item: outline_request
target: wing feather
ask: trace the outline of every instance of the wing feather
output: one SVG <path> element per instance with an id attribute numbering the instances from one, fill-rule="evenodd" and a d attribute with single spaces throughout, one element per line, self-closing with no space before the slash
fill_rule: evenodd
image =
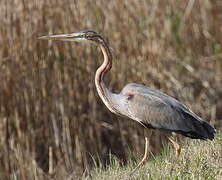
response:
<path id="1" fill-rule="evenodd" d="M 125 86 L 121 93 L 121 94 L 125 95 L 130 94 L 130 98 L 127 98 L 126 105 L 129 117 L 139 122 L 148 127 L 160 129 L 170 131 L 177 132 L 189 137 L 193 138 L 204 139 L 213 139 L 215 130 L 212 126 L 195 114 L 188 108 L 184 105 L 172 97 L 169 96 L 158 91 L 139 84 L 130 84 Z"/>
<path id="2" fill-rule="evenodd" d="M 138 120 L 143 122 L 143 123 L 159 129 L 174 130 L 188 130 L 184 123 L 182 122 L 181 121 L 181 117 L 180 113 L 175 110 L 172 106 L 158 97 L 149 94 L 139 93 L 138 92 L 130 99 L 129 99 L 127 104 L 128 110 L 131 116 Z"/>

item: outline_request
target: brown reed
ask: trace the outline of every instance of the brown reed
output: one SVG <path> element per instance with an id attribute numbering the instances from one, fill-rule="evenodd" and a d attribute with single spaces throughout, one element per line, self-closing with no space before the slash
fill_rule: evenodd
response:
<path id="1" fill-rule="evenodd" d="M 84 171 L 88 172 L 95 163 L 109 164 L 109 153 L 113 154 L 118 157 L 123 164 L 127 162 L 129 151 L 133 151 L 133 154 L 141 155 L 143 150 L 143 138 L 144 130 L 137 123 L 111 114 L 102 103 L 97 94 L 94 84 L 94 74 L 103 57 L 96 47 L 88 45 L 59 42 L 44 42 L 37 39 L 41 35 L 76 32 L 86 29 L 92 29 L 104 35 L 114 51 L 114 66 L 108 77 L 109 85 L 117 92 L 126 84 L 132 82 L 143 83 L 151 87 L 159 89 L 175 97 L 190 106 L 192 110 L 217 127 L 221 127 L 222 115 L 222 89 L 221 85 L 222 81 L 222 1 L 198 0 L 181 1 L 175 0 L 164 1 L 156 0 L 143 0 L 139 1 L 127 0 L 122 1 L 88 0 L 77 1 L 67 0 L 30 1 L 26 0 L 1 0 L 0 5 L 0 83 L 0 175 L 3 179 L 17 177 L 24 179 L 46 179 L 51 178 L 62 179 L 78 177 Z M 158 150 L 162 143 L 160 134 L 158 131 L 153 138 L 152 146 L 154 151 Z"/>

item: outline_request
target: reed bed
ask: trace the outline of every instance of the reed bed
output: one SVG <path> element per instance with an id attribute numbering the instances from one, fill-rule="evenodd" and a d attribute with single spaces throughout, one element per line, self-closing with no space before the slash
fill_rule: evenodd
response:
<path id="1" fill-rule="evenodd" d="M 113 50 L 114 56 L 113 68 L 107 79 L 110 88 L 117 92 L 126 84 L 132 82 L 142 83 L 162 91 L 175 97 L 187 105 L 204 119 L 219 128 L 222 124 L 222 85 L 222 2 L 218 0 L 210 1 L 193 0 L 185 1 L 171 0 L 167 1 L 153 0 L 143 0 L 139 1 L 127 0 L 120 1 L 90 0 L 75 1 L 71 0 L 58 0 L 38 1 L 0 0 L 0 7 L 0 83 L 0 177 L 4 179 L 62 179 L 76 179 L 84 173 L 89 174 L 92 168 L 97 164 L 109 165 L 110 161 L 110 153 L 116 157 L 122 165 L 126 164 L 131 155 L 138 157 L 143 153 L 144 129 L 135 122 L 114 115 L 109 112 L 97 95 L 94 83 L 94 75 L 97 68 L 102 63 L 102 56 L 98 48 L 91 45 L 62 42 L 41 41 L 37 39 L 41 35 L 77 32 L 81 30 L 90 29 L 101 33 L 109 43 Z M 159 152 L 164 140 L 160 132 L 156 132 L 151 143 L 152 152 Z"/>

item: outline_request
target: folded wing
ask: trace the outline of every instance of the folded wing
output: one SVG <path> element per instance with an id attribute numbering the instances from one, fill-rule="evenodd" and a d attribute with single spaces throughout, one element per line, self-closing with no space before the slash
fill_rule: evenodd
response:
<path id="1" fill-rule="evenodd" d="M 126 103 L 129 116 L 135 120 L 138 121 L 147 127 L 151 128 L 155 128 L 178 133 L 191 138 L 200 139 L 213 139 L 214 137 L 215 130 L 212 126 L 195 114 L 184 105 L 175 99 L 169 96 L 158 91 L 139 84 L 130 84 L 125 87 L 121 93 L 124 95 L 130 95 Z"/>

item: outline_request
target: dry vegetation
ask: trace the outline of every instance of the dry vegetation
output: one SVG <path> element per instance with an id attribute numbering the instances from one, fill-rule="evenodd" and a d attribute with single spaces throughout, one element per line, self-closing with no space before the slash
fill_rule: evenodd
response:
<path id="1" fill-rule="evenodd" d="M 128 166 L 120 166 L 118 162 L 115 158 L 111 158 L 112 162 L 110 166 L 107 168 L 98 167 L 93 170 L 91 174 L 87 176 L 83 176 L 82 179 L 103 180 L 111 180 L 115 179 L 132 180 L 222 180 L 222 141 L 221 134 L 216 137 L 214 141 L 202 142 L 204 141 L 191 141 L 187 139 L 183 144 L 182 152 L 179 158 L 176 158 L 175 153 L 172 148 L 168 147 L 164 148 L 161 154 L 157 157 L 153 156 L 150 157 L 150 161 L 133 174 L 131 174 L 133 167 L 131 162 Z"/>
<path id="2" fill-rule="evenodd" d="M 63 0 L 32 1 L 28 0 L 0 0 L 0 7 L 0 83 L 0 179 L 51 179 L 75 179 L 85 173 L 89 173 L 95 163 L 109 164 L 109 154 L 116 156 L 123 164 L 127 162 L 129 151 L 138 156 L 143 152 L 143 128 L 136 123 L 111 114 L 102 103 L 96 92 L 94 84 L 94 75 L 96 68 L 101 64 L 102 55 L 95 46 L 71 43 L 38 41 L 37 37 L 45 34 L 74 32 L 86 29 L 91 29 L 103 34 L 114 50 L 114 67 L 108 77 L 110 87 L 118 91 L 126 84 L 130 82 L 143 83 L 175 97 L 190 106 L 192 110 L 218 128 L 222 125 L 222 29 L 222 0 L 191 0 L 187 1 L 177 0 L 143 0 L 139 1 L 129 0 L 118 1 L 94 0 L 83 0 L 79 1 Z M 151 143 L 152 151 L 157 152 L 162 144 L 162 138 L 157 131 Z"/>

